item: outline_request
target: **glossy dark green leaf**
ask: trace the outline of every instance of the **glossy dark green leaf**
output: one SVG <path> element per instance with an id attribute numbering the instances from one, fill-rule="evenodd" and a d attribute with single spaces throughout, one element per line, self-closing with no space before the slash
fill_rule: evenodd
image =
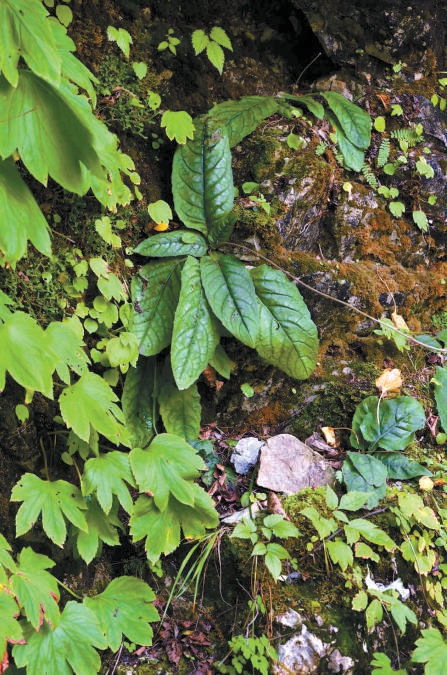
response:
<path id="1" fill-rule="evenodd" d="M 420 476 L 432 476 L 431 472 L 416 461 L 409 459 L 405 454 L 390 452 L 384 453 L 375 453 L 375 457 L 383 463 L 387 469 L 388 477 L 393 480 L 405 480 Z"/>
<path id="2" fill-rule="evenodd" d="M 348 452 L 345 460 L 343 464 L 343 480 L 349 493 L 351 491 L 371 493 L 366 502 L 366 507 L 370 509 L 375 507 L 386 494 L 386 487 L 387 471 L 384 465 L 372 455 L 364 455 L 360 453 Z"/>
<path id="3" fill-rule="evenodd" d="M 175 208 L 179 216 L 186 226 L 199 231 L 206 235 L 211 227 L 229 214 L 233 206 L 234 196 L 232 169 L 231 165 L 232 161 L 228 138 L 224 128 L 220 128 L 208 116 L 195 121 L 196 132 L 193 139 L 178 147 L 174 156 L 172 175 L 172 188 Z"/>
<path id="4" fill-rule="evenodd" d="M 188 255 L 198 257 L 205 255 L 207 251 L 207 244 L 205 239 L 200 233 L 182 230 L 175 230 L 175 231 L 163 233 L 151 236 L 140 243 L 134 250 L 134 252 L 144 256 L 157 257 L 171 257 Z"/>
<path id="5" fill-rule="evenodd" d="M 140 356 L 136 368 L 130 367 L 126 375 L 121 402 L 126 426 L 130 433 L 131 447 L 145 448 L 150 442 L 154 435 L 154 395 L 156 359 Z"/>
<path id="6" fill-rule="evenodd" d="M 188 257 L 183 268 L 181 278 L 181 288 L 178 305 L 175 313 L 171 352 L 171 361 L 174 378 L 178 388 L 182 390 L 191 386 L 198 378 L 208 364 L 219 341 L 219 336 L 215 319 L 212 314 L 202 286 L 199 261 L 195 258 Z"/>
<path id="7" fill-rule="evenodd" d="M 210 227 L 208 235 L 208 240 L 213 247 L 217 247 L 228 240 L 233 232 L 236 221 L 236 215 L 231 212 L 228 216 L 215 223 Z"/>
<path id="8" fill-rule="evenodd" d="M 444 367 L 437 366 L 432 382 L 434 387 L 434 394 L 437 406 L 437 411 L 439 415 L 442 427 L 447 432 L 447 369 Z"/>
<path id="9" fill-rule="evenodd" d="M 177 306 L 180 290 L 180 272 L 183 259 L 176 258 L 167 260 L 151 262 L 141 268 L 139 276 L 135 276 L 132 282 L 132 298 L 134 305 L 131 321 L 131 331 L 138 337 L 140 353 L 146 356 L 156 355 L 163 349 L 170 344 L 175 312 Z"/>
<path id="10" fill-rule="evenodd" d="M 312 320 L 308 309 L 295 285 L 287 279 L 283 272 L 273 269 L 265 264 L 251 270 L 250 274 L 254 284 L 256 293 L 261 303 L 260 322 L 260 327 L 256 344 L 256 350 L 264 359 L 282 370 L 288 375 L 297 379 L 304 379 L 310 376 L 316 365 L 318 349 L 318 336 L 316 327 Z"/>
<path id="11" fill-rule="evenodd" d="M 229 379 L 231 375 L 231 371 L 234 365 L 228 356 L 221 344 L 218 344 L 213 355 L 210 359 L 209 363 L 219 374 L 227 379 Z"/>
<path id="12" fill-rule="evenodd" d="M 258 127 L 263 120 L 271 116 L 277 111 L 278 103 L 274 97 L 258 96 L 250 96 L 235 100 L 228 100 L 214 106 L 209 112 L 209 116 L 216 120 L 218 124 L 223 123 L 225 126 L 225 134 L 228 135 L 230 147 L 233 147 Z"/>
<path id="13" fill-rule="evenodd" d="M 201 269 L 202 281 L 208 301 L 214 313 L 222 323 L 227 330 L 245 344 L 251 347 L 255 347 L 258 336 L 260 307 L 256 295 L 254 285 L 248 272 L 242 263 L 234 257 L 227 254 L 214 253 L 201 259 Z"/>
<path id="14" fill-rule="evenodd" d="M 368 113 L 337 92 L 329 91 L 320 93 L 327 102 L 333 113 L 336 117 L 348 141 L 358 148 L 365 149 L 369 146 L 371 139 L 371 119 Z"/>
<path id="15" fill-rule="evenodd" d="M 319 119 L 323 119 L 324 115 L 324 108 L 322 104 L 318 102 L 315 98 L 309 95 L 298 96 L 286 94 L 282 94 L 281 99 L 289 100 L 295 102 L 299 105 L 303 105 L 313 114 Z"/>
<path id="16" fill-rule="evenodd" d="M 351 445 L 356 448 L 373 451 L 379 448 L 392 451 L 404 450 L 413 441 L 415 432 L 425 426 L 425 413 L 423 407 L 416 399 L 406 396 L 401 396 L 397 398 L 379 400 L 378 396 L 369 396 L 356 409 L 352 423 L 353 432 L 350 439 Z"/>
<path id="17" fill-rule="evenodd" d="M 327 110 L 326 115 L 328 120 L 335 129 L 337 134 L 337 141 L 341 154 L 343 155 L 344 163 L 346 167 L 358 172 L 360 171 L 364 163 L 364 151 L 353 144 L 347 137 L 337 118 L 328 111 Z"/>

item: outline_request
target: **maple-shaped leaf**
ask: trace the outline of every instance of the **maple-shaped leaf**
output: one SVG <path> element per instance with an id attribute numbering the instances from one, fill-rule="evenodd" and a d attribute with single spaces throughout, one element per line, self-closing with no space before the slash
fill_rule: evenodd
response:
<path id="1" fill-rule="evenodd" d="M 150 562 L 155 563 L 160 557 L 162 553 L 168 555 L 174 551 L 180 544 L 180 524 L 177 517 L 172 515 L 168 507 L 164 511 L 160 511 L 154 503 L 154 499 L 145 495 L 141 495 L 136 501 L 130 521 L 130 532 L 134 542 L 140 541 L 141 539 L 146 538 L 145 547 L 147 556 Z"/>
<path id="2" fill-rule="evenodd" d="M 107 645 L 104 635 L 93 612 L 84 605 L 71 601 L 66 604 L 61 616 L 58 627 L 54 630 L 45 622 L 39 631 L 25 630 L 26 645 L 14 645 L 13 652 L 16 666 L 26 668 L 26 672 L 35 675 L 71 675 L 75 673 L 79 675 L 97 675 L 101 664 L 99 655 L 95 648 L 104 649 Z"/>
<path id="3" fill-rule="evenodd" d="M 23 501 L 16 516 L 16 535 L 20 536 L 32 528 L 42 512 L 43 529 L 49 538 L 58 546 L 62 546 L 66 538 L 66 525 L 64 516 L 77 527 L 83 530 L 87 530 L 87 526 L 83 512 L 86 506 L 79 489 L 75 486 L 63 480 L 51 481 L 46 481 L 33 474 L 26 473 L 13 488 L 10 501 Z"/>
<path id="4" fill-rule="evenodd" d="M 181 528 L 186 539 L 195 539 L 205 535 L 207 528 L 215 528 L 218 523 L 218 516 L 211 498 L 201 487 L 194 483 L 191 486 L 194 499 L 194 506 L 189 506 L 180 502 L 171 495 L 167 506 L 163 512 L 158 509 L 153 498 L 143 495 L 137 499 L 130 521 L 130 534 L 136 542 L 146 537 L 145 547 L 148 558 L 152 563 L 156 562 L 162 553 L 166 555 L 170 554 L 179 546 Z"/>
<path id="5" fill-rule="evenodd" d="M 7 588 L 3 586 L 0 591 L 0 654 L 4 654 L 6 649 L 7 642 L 12 643 L 19 643 L 23 638 L 22 628 L 17 620 L 17 616 L 20 614 L 20 610 L 14 597 L 8 590 Z"/>
<path id="6" fill-rule="evenodd" d="M 66 384 L 70 384 L 70 369 L 79 374 L 81 374 L 86 371 L 89 358 L 83 350 L 83 343 L 69 323 L 51 322 L 45 331 L 45 336 L 50 349 L 53 351 L 57 358 L 56 365 L 56 369 L 59 376 Z"/>
<path id="7" fill-rule="evenodd" d="M 190 115 L 185 111 L 174 111 L 168 110 L 163 113 L 161 121 L 161 126 L 166 128 L 166 133 L 171 141 L 174 137 L 178 144 L 185 144 L 188 138 L 193 139 L 195 130 L 194 123 Z"/>
<path id="8" fill-rule="evenodd" d="M 27 547 L 22 550 L 18 557 L 18 570 L 10 577 L 10 585 L 20 605 L 25 612 L 28 620 L 37 631 L 45 619 L 54 629 L 59 623 L 59 608 L 57 604 L 59 597 L 57 581 L 47 570 L 54 567 L 55 563 L 48 557 L 38 553 Z"/>
<path id="9" fill-rule="evenodd" d="M 171 493 L 183 504 L 193 506 L 194 500 L 193 485 L 192 481 L 200 475 L 198 470 L 205 469 L 204 463 L 194 448 L 181 438 L 172 434 L 159 434 L 152 442 L 147 450 L 135 449 L 130 452 L 130 463 L 140 490 L 152 494 L 156 505 L 161 512 L 166 508 Z"/>
<path id="10" fill-rule="evenodd" d="M 2 568 L 3 567 L 11 571 L 15 571 L 16 567 L 16 564 L 13 559 L 9 552 L 13 549 L 4 536 L 0 532 L 0 573 L 3 571 Z M 5 583 L 0 575 L 0 584 Z"/>
<path id="11" fill-rule="evenodd" d="M 132 642 L 142 645 L 151 645 L 153 633 L 150 623 L 159 620 L 159 615 L 153 604 L 155 595 L 150 586 L 140 579 L 129 576 L 122 576 L 111 581 L 102 593 L 93 597 L 85 598 L 84 603 L 95 615 L 105 635 L 109 646 L 113 651 L 117 651 L 122 641 L 124 635 Z"/>
<path id="12" fill-rule="evenodd" d="M 113 391 L 103 378 L 93 372 L 86 372 L 75 384 L 65 388 L 60 397 L 59 402 L 62 416 L 66 424 L 83 440 L 88 442 L 90 435 L 90 425 L 114 444 L 127 443 L 128 433 L 123 425 L 124 417 L 122 411 L 115 403 L 118 399 Z"/>
<path id="13" fill-rule="evenodd" d="M 115 546 L 119 545 L 119 537 L 116 528 L 121 528 L 121 523 L 118 518 L 117 514 L 118 508 L 118 504 L 115 500 L 114 505 L 106 517 L 106 515 L 94 496 L 87 500 L 88 511 L 84 512 L 88 528 L 86 532 L 78 530 L 76 534 L 77 538 L 76 542 L 78 551 L 83 560 L 88 564 L 97 556 L 102 542 L 110 546 Z"/>
<path id="14" fill-rule="evenodd" d="M 444 675 L 447 656 L 447 643 L 440 631 L 436 628 L 430 628 L 421 631 L 422 635 L 416 642 L 417 647 L 412 656 L 412 660 L 418 663 L 426 663 L 424 673 L 427 675 Z"/>
<path id="15" fill-rule="evenodd" d="M 132 499 L 127 486 L 124 481 L 133 486 L 135 485 L 129 462 L 129 454 L 117 451 L 113 451 L 103 454 L 100 453 L 98 457 L 90 459 L 86 462 L 82 479 L 82 489 L 84 496 L 95 493 L 99 503 L 106 514 L 109 514 L 113 501 L 113 495 L 117 496 L 120 503 L 129 514 L 132 508 Z"/>

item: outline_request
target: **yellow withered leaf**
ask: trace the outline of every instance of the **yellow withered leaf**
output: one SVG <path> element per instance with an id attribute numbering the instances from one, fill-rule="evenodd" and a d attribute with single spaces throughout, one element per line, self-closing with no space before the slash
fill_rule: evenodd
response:
<path id="1" fill-rule="evenodd" d="M 153 229 L 158 232 L 163 232 L 169 229 L 169 224 L 164 222 L 160 222 L 155 225 Z"/>
<path id="2" fill-rule="evenodd" d="M 325 438 L 326 443 L 332 447 L 335 448 L 338 446 L 338 442 L 336 438 L 334 429 L 335 428 L 327 426 L 329 427 L 322 427 L 321 429 L 323 434 Z"/>
<path id="3" fill-rule="evenodd" d="M 401 316 L 395 312 L 395 311 L 391 313 L 391 318 L 394 325 L 396 329 L 409 331 L 409 329 L 405 321 L 402 316 Z"/>
<path id="4" fill-rule="evenodd" d="M 399 391 L 403 383 L 400 369 L 394 368 L 395 369 L 386 368 L 376 380 L 376 386 L 379 390 L 381 396 L 386 396 L 388 392 Z"/>

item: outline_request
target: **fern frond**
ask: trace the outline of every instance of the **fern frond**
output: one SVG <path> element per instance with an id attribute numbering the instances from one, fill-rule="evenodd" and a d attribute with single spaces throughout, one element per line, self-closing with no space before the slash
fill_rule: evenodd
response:
<path id="1" fill-rule="evenodd" d="M 375 175 L 372 171 L 370 166 L 366 163 L 364 163 L 361 169 L 361 171 L 367 183 L 371 188 L 376 189 L 378 188 L 378 183 L 377 179 Z"/>
<path id="2" fill-rule="evenodd" d="M 329 144 L 326 142 L 320 142 L 315 151 L 316 156 L 320 156 L 324 153 L 327 148 Z"/>
<path id="3" fill-rule="evenodd" d="M 424 140 L 423 136 L 418 134 L 415 129 L 409 128 L 401 128 L 395 130 L 391 132 L 391 137 L 397 140 L 401 149 L 404 151 L 410 147 L 413 147 Z"/>
<path id="4" fill-rule="evenodd" d="M 381 168 L 388 162 L 390 154 L 390 147 L 391 149 L 390 139 L 384 137 L 381 142 L 378 153 L 376 164 L 377 168 Z"/>

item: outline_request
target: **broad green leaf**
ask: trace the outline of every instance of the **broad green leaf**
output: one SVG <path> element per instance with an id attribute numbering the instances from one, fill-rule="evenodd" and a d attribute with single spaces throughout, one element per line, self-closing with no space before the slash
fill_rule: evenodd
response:
<path id="1" fill-rule="evenodd" d="M 338 537 L 337 536 L 334 540 L 326 542 L 326 547 L 330 557 L 335 564 L 339 564 L 342 571 L 346 571 L 347 567 L 352 567 L 354 561 L 352 548 Z"/>
<path id="2" fill-rule="evenodd" d="M 135 367 L 136 365 L 139 353 L 138 348 L 138 341 L 136 336 L 132 333 L 123 330 L 117 337 L 109 339 L 106 346 L 106 353 L 111 367 L 126 366 L 130 364 Z"/>
<path id="3" fill-rule="evenodd" d="M 345 531 L 349 527 L 349 529 L 358 531 L 363 538 L 372 543 L 382 546 L 389 551 L 394 551 L 397 547 L 396 543 L 390 538 L 388 534 L 378 527 L 372 522 L 366 519 L 358 518 L 350 521 L 348 526 L 345 526 Z"/>
<path id="4" fill-rule="evenodd" d="M 162 512 L 156 507 L 154 500 L 144 495 L 138 498 L 130 522 L 131 534 L 136 542 L 146 536 L 145 548 L 150 561 L 155 562 L 163 552 L 166 556 L 175 550 L 180 544 L 180 530 L 183 529 L 183 534 L 186 539 L 197 539 L 205 535 L 207 529 L 216 528 L 218 524 L 218 516 L 211 498 L 199 485 L 192 483 L 192 490 L 194 498 L 194 505 L 190 506 L 180 502 L 171 495 L 166 509 Z"/>
<path id="5" fill-rule="evenodd" d="M 393 480 L 405 480 L 420 476 L 429 476 L 433 474 L 430 471 L 417 462 L 400 453 L 392 453 L 394 452 L 381 453 L 377 452 L 374 456 L 378 459 L 386 466 L 389 478 Z"/>
<path id="6" fill-rule="evenodd" d="M 191 38 L 194 51 L 196 55 L 200 54 L 206 47 L 210 40 L 210 38 L 206 34 L 203 29 L 198 29 L 193 32 Z"/>
<path id="7" fill-rule="evenodd" d="M 60 4 L 56 6 L 56 15 L 61 24 L 66 27 L 69 26 L 73 19 L 73 14 L 71 9 L 66 5 Z"/>
<path id="8" fill-rule="evenodd" d="M 439 415 L 442 427 L 447 432 L 447 368 L 437 366 L 435 372 L 433 379 L 431 381 L 434 387 L 434 394 L 437 407 L 437 411 Z"/>
<path id="9" fill-rule="evenodd" d="M 153 235 L 143 241 L 135 247 L 134 252 L 144 256 L 157 257 L 171 257 L 189 255 L 197 257 L 201 257 L 206 254 L 208 246 L 205 239 L 200 233 L 182 230 L 177 230 Z"/>
<path id="10" fill-rule="evenodd" d="M 94 108 L 96 105 L 96 92 L 94 86 L 97 82 L 97 78 L 93 74 L 81 61 L 74 56 L 72 52 L 76 52 L 76 47 L 74 42 L 67 34 L 67 29 L 57 21 L 51 20 L 49 21 L 61 62 L 62 75 L 82 89 L 86 91 Z"/>
<path id="11" fill-rule="evenodd" d="M 368 597 L 367 593 L 363 590 L 359 590 L 352 600 L 352 609 L 355 611 L 365 611 L 368 601 Z"/>
<path id="12" fill-rule="evenodd" d="M 263 525 L 273 530 L 275 536 L 282 538 L 295 537 L 300 536 L 298 528 L 291 522 L 285 519 L 282 514 L 270 514 L 264 518 Z"/>
<path id="13" fill-rule="evenodd" d="M 299 95 L 281 94 L 281 99 L 290 100 L 299 104 L 307 107 L 309 111 L 319 119 L 323 119 L 324 115 L 324 109 L 323 105 L 310 95 L 305 95 L 301 96 Z"/>
<path id="14" fill-rule="evenodd" d="M 321 92 L 321 96 L 326 100 L 329 106 L 336 117 L 343 131 L 349 142 L 358 148 L 365 149 L 369 146 L 371 139 L 371 119 L 368 113 L 338 93 L 333 91 Z"/>
<path id="15" fill-rule="evenodd" d="M 132 62 L 132 67 L 138 79 L 142 80 L 146 76 L 148 69 L 147 64 L 144 62 Z"/>
<path id="16" fill-rule="evenodd" d="M 172 514 L 170 509 L 166 508 L 161 512 L 155 505 L 154 499 L 145 495 L 141 495 L 135 503 L 133 511 L 130 520 L 130 532 L 134 542 L 140 541 L 141 539 L 146 538 L 145 545 L 146 554 L 150 562 L 154 563 L 159 559 L 162 554 L 168 555 L 174 551 L 180 544 L 180 524 L 175 514 Z"/>
<path id="17" fill-rule="evenodd" d="M 364 151 L 352 143 L 346 135 L 337 118 L 328 111 L 326 111 L 326 116 L 331 125 L 335 128 L 337 136 L 337 141 L 340 151 L 343 156 L 344 163 L 346 167 L 360 173 L 365 161 L 365 156 Z"/>
<path id="18" fill-rule="evenodd" d="M 109 440 L 117 445 L 121 443 L 128 444 L 128 433 L 123 425 L 124 419 L 122 411 L 115 403 L 118 399 L 109 385 L 98 375 L 92 372 L 87 372 L 74 384 L 64 389 L 59 399 L 61 414 L 66 424 L 83 440 L 88 442 L 92 427 Z"/>
<path id="19" fill-rule="evenodd" d="M 16 518 L 16 535 L 20 536 L 30 530 L 37 521 L 40 514 L 42 515 L 42 526 L 48 537 L 57 545 L 61 547 L 66 540 L 66 525 L 64 517 L 81 530 L 87 530 L 87 526 L 83 512 L 86 506 L 79 489 L 74 485 L 63 480 L 51 481 L 45 481 L 33 474 L 25 473 L 13 489 L 11 495 L 11 501 L 19 501 L 23 502 L 18 511 Z"/>
<path id="20" fill-rule="evenodd" d="M 224 349 L 221 344 L 218 344 L 215 351 L 213 355 L 210 359 L 209 364 L 223 377 L 229 379 L 231 375 L 231 371 L 234 365 L 226 353 Z"/>
<path id="21" fill-rule="evenodd" d="M 206 47 L 206 53 L 208 58 L 211 63 L 219 72 L 219 74 L 222 74 L 225 59 L 225 55 L 223 49 L 217 42 L 209 41 Z"/>
<path id="22" fill-rule="evenodd" d="M 89 361 L 89 359 L 83 348 L 85 343 L 79 338 L 71 325 L 67 323 L 57 322 L 51 322 L 45 331 L 45 335 L 48 347 L 56 356 L 56 369 L 58 375 L 64 383 L 70 384 L 70 370 L 80 375 L 86 372 Z"/>
<path id="23" fill-rule="evenodd" d="M 228 136 L 230 148 L 241 142 L 244 138 L 255 130 L 263 120 L 271 116 L 277 112 L 278 106 L 278 102 L 274 97 L 258 96 L 247 96 L 236 101 L 232 100 L 225 101 L 214 106 L 208 113 L 210 117 L 214 120 L 216 124 L 220 123 L 225 125 L 225 134 Z"/>
<path id="24" fill-rule="evenodd" d="M 151 262 L 142 268 L 139 276 L 134 277 L 132 283 L 132 294 L 134 309 L 130 324 L 130 329 L 138 338 L 140 353 L 146 356 L 156 355 L 170 344 L 175 312 L 177 306 L 180 290 L 180 272 L 183 259 L 176 258 L 171 260 Z"/>
<path id="25" fill-rule="evenodd" d="M 66 87 L 55 88 L 29 71 L 21 70 L 18 85 L 14 88 L 0 77 L 0 109 L 5 110 L 5 117 L 0 120 L 0 156 L 7 158 L 17 150 L 22 161 L 33 176 L 46 186 L 49 176 L 65 188 L 78 194 L 84 194 L 89 186 L 88 175 L 85 169 L 99 176 L 104 174 L 99 157 L 94 147 L 94 140 L 89 126 L 79 113 L 76 96 Z"/>
<path id="26" fill-rule="evenodd" d="M 353 432 L 350 439 L 351 445 L 357 448 L 373 450 L 380 448 L 387 450 L 404 450 L 414 438 L 415 432 L 425 426 L 425 412 L 418 400 L 408 396 L 402 396 L 392 399 L 384 399 L 379 402 L 379 398 L 375 396 L 369 396 L 356 409 L 352 423 Z"/>
<path id="27" fill-rule="evenodd" d="M 425 663 L 424 675 L 445 675 L 445 666 L 447 658 L 447 642 L 441 633 L 437 628 L 429 628 L 421 630 L 422 636 L 416 642 L 416 648 L 412 655 L 412 660 L 417 663 Z"/>
<path id="28" fill-rule="evenodd" d="M 413 610 L 406 606 L 402 601 L 397 598 L 391 598 L 390 602 L 390 606 L 389 610 L 392 616 L 403 636 L 406 630 L 406 626 L 407 622 L 411 623 L 417 626 L 418 624 L 418 620 Z"/>
<path id="29" fill-rule="evenodd" d="M 268 362 L 283 370 L 288 375 L 297 379 L 304 379 L 310 376 L 315 367 L 318 353 L 318 338 L 317 329 L 311 318 L 309 311 L 295 285 L 287 279 L 283 273 L 266 265 L 262 265 L 251 270 L 250 274 L 254 284 L 256 293 L 261 303 L 260 326 L 255 347 L 259 354 Z"/>
<path id="30" fill-rule="evenodd" d="M 334 518 L 326 518 L 322 517 L 318 511 L 313 507 L 306 507 L 299 512 L 306 517 L 311 520 L 313 526 L 317 531 L 321 539 L 325 539 L 332 534 L 338 529 L 338 524 Z"/>
<path id="31" fill-rule="evenodd" d="M 347 511 L 357 511 L 364 506 L 368 498 L 368 494 L 362 491 L 350 491 L 346 494 L 342 495 L 340 500 L 339 509 Z"/>
<path id="32" fill-rule="evenodd" d="M 407 675 L 407 671 L 402 669 L 397 670 L 397 671 L 393 669 L 391 663 L 390 658 L 386 655 L 382 653 L 374 653 L 374 658 L 371 662 L 371 666 L 374 666 L 373 675 Z"/>
<path id="33" fill-rule="evenodd" d="M 205 369 L 214 353 L 220 337 L 217 328 L 216 322 L 211 312 L 202 286 L 199 261 L 195 258 L 188 257 L 183 268 L 181 278 L 181 288 L 178 305 L 175 313 L 171 351 L 171 364 L 175 381 L 179 390 L 184 390 L 191 386 Z"/>
<path id="34" fill-rule="evenodd" d="M 216 26 L 214 26 L 211 30 L 210 34 L 210 38 L 222 46 L 232 51 L 233 51 L 232 45 L 230 40 L 227 34 L 223 28 Z"/>
<path id="35" fill-rule="evenodd" d="M 273 552 L 267 551 L 264 558 L 264 561 L 267 568 L 275 581 L 281 576 L 282 570 L 282 566 L 281 559 L 276 556 Z"/>
<path id="36" fill-rule="evenodd" d="M 47 17 L 48 12 L 39 0 L 3 0 L 0 4 L 0 43 L 2 47 L 0 51 L 0 70 L 13 87 L 17 86 L 19 75 L 19 61 L 22 57 L 30 69 L 39 76 L 57 86 L 60 79 L 61 61 L 57 50 L 50 23 Z"/>
<path id="37" fill-rule="evenodd" d="M 208 240 L 212 247 L 217 248 L 221 244 L 227 242 L 233 232 L 237 219 L 235 213 L 231 212 L 228 216 L 213 224 L 209 229 Z"/>
<path id="38" fill-rule="evenodd" d="M 243 343 L 251 347 L 257 346 L 260 312 L 254 285 L 248 272 L 242 263 L 229 254 L 214 253 L 201 259 L 201 267 L 202 283 L 209 303 L 214 313 L 224 326 L 228 330 Z"/>
<path id="39" fill-rule="evenodd" d="M 49 398 L 53 398 L 53 384 L 52 375 L 56 366 L 57 358 L 50 348 L 45 333 L 30 315 L 20 312 L 15 312 L 0 328 L 0 390 L 5 388 L 6 371 L 22 386 L 31 390 L 39 391 Z"/>
<path id="40" fill-rule="evenodd" d="M 97 556 L 102 542 L 106 543 L 109 546 L 119 546 L 120 540 L 116 528 L 120 528 L 121 524 L 116 514 L 118 507 L 117 502 L 107 516 L 99 505 L 95 497 L 93 497 L 87 500 L 87 511 L 84 512 L 88 530 L 86 531 L 77 530 L 76 535 L 76 543 L 79 554 L 84 561 L 88 564 Z"/>
<path id="41" fill-rule="evenodd" d="M 172 220 L 173 216 L 171 208 L 168 203 L 163 200 L 158 200 L 148 205 L 148 212 L 152 219 L 158 224 L 163 223 L 169 223 L 170 220 Z"/>
<path id="42" fill-rule="evenodd" d="M 94 613 L 102 630 L 105 634 L 109 648 L 116 653 L 125 635 L 131 641 L 140 645 L 151 645 L 153 633 L 150 623 L 159 620 L 159 615 L 153 604 L 155 595 L 149 585 L 141 579 L 129 576 L 121 576 L 111 581 L 103 592 L 93 597 L 84 598 L 84 605 Z"/>
<path id="43" fill-rule="evenodd" d="M 28 620 L 37 631 L 45 620 L 54 628 L 59 624 L 59 608 L 57 604 L 59 597 L 57 580 L 46 570 L 54 567 L 55 563 L 45 555 L 39 554 L 27 547 L 22 550 L 18 557 L 18 568 L 10 579 L 11 588 L 19 603 L 26 614 Z"/>
<path id="44" fill-rule="evenodd" d="M 352 491 L 365 493 L 365 507 L 372 510 L 386 494 L 386 487 L 387 471 L 384 465 L 372 455 L 363 455 L 360 453 L 348 452 L 342 468 L 343 476 L 349 495 Z"/>
<path id="45" fill-rule="evenodd" d="M 17 619 L 17 615 L 19 610 L 16 600 L 10 593 L 6 586 L 4 584 L 0 590 L 0 649 L 2 656 L 6 650 L 7 642 L 17 643 L 23 640 L 23 635 L 22 628 Z"/>
<path id="46" fill-rule="evenodd" d="M 197 439 L 200 431 L 201 411 L 200 397 L 195 383 L 186 389 L 182 390 L 178 389 L 173 380 L 169 379 L 164 381 L 159 394 L 158 401 L 160 408 L 160 412 L 165 428 L 168 433 L 174 434 L 188 441 L 192 441 Z"/>
<path id="47" fill-rule="evenodd" d="M 204 462 L 193 448 L 181 438 L 172 434 L 164 433 L 155 437 L 148 449 L 142 450 L 137 448 L 132 450 L 129 457 L 132 470 L 140 490 L 151 494 L 154 498 L 155 505 L 161 512 L 167 508 L 170 493 L 182 504 L 193 506 L 194 502 L 193 480 L 200 476 L 199 471 L 205 469 Z"/>
<path id="48" fill-rule="evenodd" d="M 227 135 L 224 127 L 220 128 L 212 118 L 204 117 L 195 121 L 196 131 L 194 139 L 177 148 L 173 161 L 172 178 L 172 186 L 175 208 L 179 216 L 187 227 L 200 231 L 205 235 L 213 225 L 226 217 L 233 207 L 234 195 L 231 154 Z"/>
<path id="49" fill-rule="evenodd" d="M 380 558 L 378 554 L 367 544 L 363 542 L 359 541 L 354 545 L 355 556 L 359 558 L 368 559 L 378 563 L 380 562 Z"/>
<path id="50" fill-rule="evenodd" d="M 416 210 L 412 212 L 412 216 L 413 220 L 420 230 L 424 232 L 428 232 L 429 222 L 427 216 L 425 212 L 421 210 Z"/>
<path id="51" fill-rule="evenodd" d="M 82 478 L 82 491 L 84 496 L 95 494 L 102 509 L 107 515 L 112 507 L 113 499 L 113 495 L 116 495 L 122 507 L 130 514 L 132 507 L 132 500 L 126 483 L 132 486 L 136 485 L 130 468 L 129 457 L 127 453 L 116 451 L 110 451 L 97 457 L 89 459 L 84 466 L 84 470 Z"/>
<path id="52" fill-rule="evenodd" d="M 166 134 L 170 140 L 176 140 L 179 144 L 184 145 L 187 141 L 187 139 L 194 139 L 195 126 L 191 116 L 185 111 L 176 111 L 168 110 L 163 113 L 161 120 L 161 126 L 166 128 Z"/>
<path id="53" fill-rule="evenodd" d="M 398 495 L 398 499 L 399 507 L 404 515 L 408 518 L 412 518 L 419 523 L 430 529 L 438 530 L 441 528 L 441 524 L 433 510 L 429 507 L 424 505 L 423 499 L 419 495 L 407 492 L 400 492 Z"/>
<path id="54" fill-rule="evenodd" d="M 112 26 L 108 26 L 107 30 L 107 34 L 108 40 L 116 43 L 119 48 L 123 53 L 127 59 L 129 58 L 130 46 L 133 42 L 132 37 L 126 29 L 120 28 L 116 28 Z"/>
<path id="55" fill-rule="evenodd" d="M 368 632 L 370 633 L 373 631 L 377 624 L 381 622 L 383 618 L 383 610 L 382 603 L 375 597 L 371 602 L 366 609 L 365 614 L 366 623 Z"/>
<path id="56" fill-rule="evenodd" d="M 10 158 L 6 160 L 0 160 L 0 209 L 1 215 L 0 226 L 0 265 L 7 263 L 14 267 L 19 259 L 26 256 L 28 239 L 42 254 L 49 256 L 51 252 L 51 244 L 48 225 L 31 192 L 22 179 L 14 163 Z"/>
<path id="57" fill-rule="evenodd" d="M 96 675 L 99 670 L 101 664 L 99 655 L 95 648 L 104 649 L 108 646 L 95 616 L 86 606 L 73 601 L 69 601 L 62 612 L 59 624 L 55 630 L 51 629 L 47 623 L 43 624 L 39 631 L 30 631 L 25 645 L 15 645 L 13 649 L 13 656 L 18 667 L 26 667 L 26 672 L 36 675 L 72 675 L 73 673 L 87 675 Z"/>
<path id="58" fill-rule="evenodd" d="M 139 357 L 136 368 L 130 368 L 127 373 L 122 396 L 122 406 L 126 425 L 131 437 L 131 447 L 145 448 L 153 438 L 154 432 L 154 412 L 155 406 L 153 397 L 155 382 L 154 382 L 156 363 L 154 358 Z"/>
<path id="59" fill-rule="evenodd" d="M 432 571 L 437 561 L 437 552 L 431 548 L 427 548 L 426 543 L 422 537 L 418 537 L 420 541 L 415 544 L 409 540 L 403 541 L 400 547 L 401 554 L 404 559 L 412 563 L 419 576 L 428 576 Z"/>

